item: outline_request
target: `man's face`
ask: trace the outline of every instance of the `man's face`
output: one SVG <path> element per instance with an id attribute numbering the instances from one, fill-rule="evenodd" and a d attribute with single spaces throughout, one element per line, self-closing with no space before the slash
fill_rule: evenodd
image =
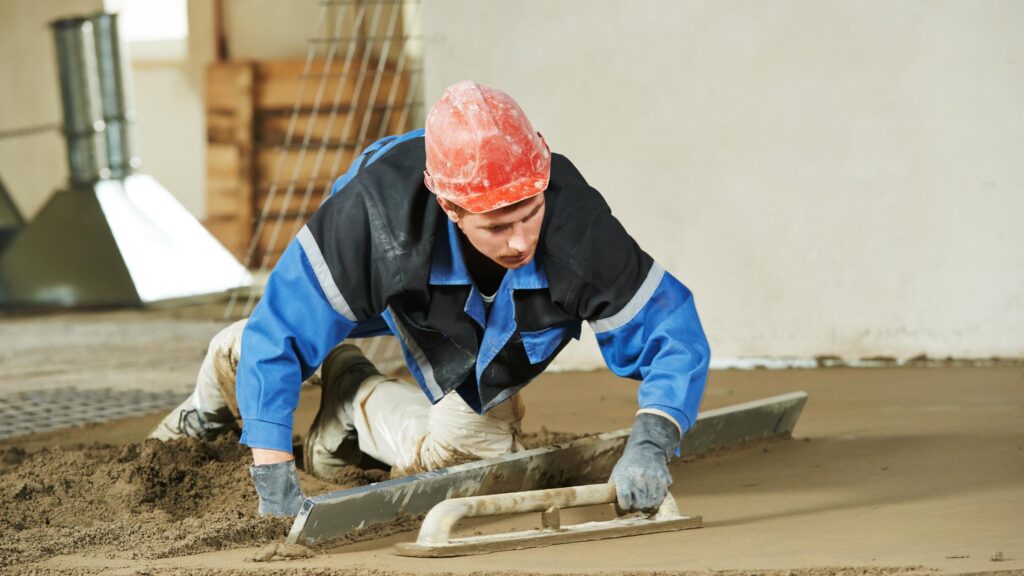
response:
<path id="1" fill-rule="evenodd" d="M 474 248 L 482 254 L 506 269 L 514 269 L 522 267 L 531 261 L 535 255 L 539 239 L 545 206 L 544 194 L 539 194 L 533 197 L 501 209 L 479 214 L 474 214 L 459 210 L 448 202 L 441 199 L 440 204 L 450 219 L 457 224 Z"/>

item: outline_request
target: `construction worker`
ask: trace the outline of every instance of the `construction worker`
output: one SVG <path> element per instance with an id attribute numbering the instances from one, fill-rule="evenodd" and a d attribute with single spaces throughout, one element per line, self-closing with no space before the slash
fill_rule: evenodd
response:
<path id="1" fill-rule="evenodd" d="M 666 463 L 695 419 L 706 379 L 710 353 L 690 291 L 642 250 L 612 215 L 606 203 L 565 157 L 552 153 L 516 102 L 503 91 L 466 81 L 449 87 L 427 115 L 425 129 L 382 139 L 366 149 L 334 184 L 331 195 L 287 248 L 269 278 L 262 298 L 249 319 L 225 328 L 212 342 L 193 395 L 158 426 L 153 437 L 210 437 L 232 427 L 238 414 L 243 422 L 241 441 L 253 449 L 252 473 L 261 514 L 295 515 L 303 502 L 292 454 L 293 415 L 303 380 L 319 380 L 322 387 L 320 411 L 304 442 L 305 469 L 323 477 L 367 454 L 391 466 L 393 475 L 408 474 L 521 450 L 517 437 L 524 410 L 517 392 L 540 374 L 571 339 L 578 339 L 582 321 L 591 323 L 607 366 L 618 375 L 639 380 L 639 408 L 626 450 L 611 474 L 622 510 L 653 510 L 663 501 L 672 480 Z M 415 384 L 385 377 L 346 339 L 386 334 L 397 335 Z"/>

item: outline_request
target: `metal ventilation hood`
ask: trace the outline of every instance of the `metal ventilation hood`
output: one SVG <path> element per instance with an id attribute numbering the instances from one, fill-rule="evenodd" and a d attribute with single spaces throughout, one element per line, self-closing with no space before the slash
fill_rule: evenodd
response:
<path id="1" fill-rule="evenodd" d="M 24 225 L 24 221 L 13 201 L 8 194 L 1 179 L 0 182 L 0 253 L 2 253 L 7 244 Z"/>
<path id="2" fill-rule="evenodd" d="M 153 177 L 135 172 L 141 163 L 131 147 L 134 116 L 115 14 L 101 14 L 57 20 L 51 24 L 55 34 L 70 177 L 67 189 L 57 191 L 31 223 L 21 228 L 0 255 L 0 306 L 55 306 L 62 307 L 126 305 L 141 305 L 218 293 L 251 285 L 252 279 L 247 270 Z"/>

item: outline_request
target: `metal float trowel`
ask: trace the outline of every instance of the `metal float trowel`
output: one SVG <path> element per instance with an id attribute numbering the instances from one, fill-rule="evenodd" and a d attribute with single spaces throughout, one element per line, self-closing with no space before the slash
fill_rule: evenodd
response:
<path id="1" fill-rule="evenodd" d="M 398 543 L 395 548 L 397 555 L 419 557 L 450 557 L 547 546 L 557 544 L 621 537 L 702 527 L 702 517 L 681 515 L 672 496 L 668 495 L 657 512 L 651 515 L 629 514 L 611 520 L 562 525 L 560 518 L 560 509 L 616 503 L 616 493 L 614 483 L 569 487 L 448 499 L 433 507 L 424 519 L 416 543 Z M 453 538 L 450 533 L 461 519 L 498 516 L 541 511 L 541 529 Z"/>

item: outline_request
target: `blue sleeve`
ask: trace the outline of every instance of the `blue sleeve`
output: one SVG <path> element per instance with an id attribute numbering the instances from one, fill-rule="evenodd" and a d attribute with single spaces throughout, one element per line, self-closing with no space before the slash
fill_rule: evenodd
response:
<path id="1" fill-rule="evenodd" d="M 675 278 L 655 264 L 643 285 L 625 308 L 613 317 L 591 323 L 607 365 L 616 375 L 642 380 L 638 393 L 639 409 L 669 415 L 684 433 L 694 424 L 706 381 L 710 358 L 710 349 L 698 317 L 691 292 Z"/>
<path id="2" fill-rule="evenodd" d="M 329 352 L 351 332 L 357 324 L 336 311 L 327 297 L 316 274 L 299 241 L 293 240 L 270 275 L 262 298 L 251 315 L 242 336 L 242 347 L 237 374 L 236 395 L 243 422 L 241 442 L 253 448 L 265 448 L 291 452 L 294 412 L 297 406 L 301 383 L 313 373 Z"/>

